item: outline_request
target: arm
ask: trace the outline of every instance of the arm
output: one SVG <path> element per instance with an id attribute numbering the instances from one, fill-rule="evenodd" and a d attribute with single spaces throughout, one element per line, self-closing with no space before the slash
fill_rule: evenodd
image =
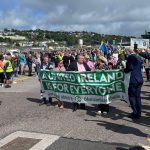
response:
<path id="1" fill-rule="evenodd" d="M 1 62 L 0 64 L 0 68 L 2 68 L 3 70 L 4 66 Z"/>
<path id="2" fill-rule="evenodd" d="M 85 63 L 84 62 L 84 66 L 86 70 L 87 71 L 91 71 L 91 70 L 87 64 Z"/>
<path id="3" fill-rule="evenodd" d="M 72 64 L 70 64 L 67 70 L 68 71 L 74 71 L 74 68 Z"/>
<path id="4" fill-rule="evenodd" d="M 76 66 L 76 62 L 74 62 L 70 64 L 67 70 L 68 71 L 77 71 Z"/>
<path id="5" fill-rule="evenodd" d="M 132 61 L 135 61 L 133 60 L 132 60 L 132 56 L 129 56 L 127 60 L 126 67 L 124 71 L 126 73 L 128 73 L 132 71 L 134 67 L 132 63 Z"/>
<path id="6" fill-rule="evenodd" d="M 9 63 L 7 62 L 4 67 L 5 72 L 6 71 L 8 66 L 9 66 Z"/>

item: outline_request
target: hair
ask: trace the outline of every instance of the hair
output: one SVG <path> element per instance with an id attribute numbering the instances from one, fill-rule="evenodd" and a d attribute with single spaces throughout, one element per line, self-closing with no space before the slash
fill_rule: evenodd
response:
<path id="1" fill-rule="evenodd" d="M 79 57 L 85 57 L 83 55 L 79 54 L 78 56 L 77 54 L 77 59 L 79 59 Z"/>
<path id="2" fill-rule="evenodd" d="M 58 67 L 58 65 L 61 61 L 57 59 L 55 62 L 55 67 Z"/>
<path id="3" fill-rule="evenodd" d="M 0 54 L 0 60 L 3 60 L 4 58 L 2 54 Z"/>
<path id="4" fill-rule="evenodd" d="M 130 54 L 135 52 L 134 51 L 134 50 L 130 48 L 129 47 L 128 51 Z"/>
<path id="5" fill-rule="evenodd" d="M 113 69 L 114 65 L 113 67 L 113 63 L 110 62 L 109 61 L 108 66 L 112 66 Z"/>
<path id="6" fill-rule="evenodd" d="M 5 58 L 5 60 L 9 60 L 10 61 L 11 60 L 11 56 L 8 56 L 8 54 Z"/>

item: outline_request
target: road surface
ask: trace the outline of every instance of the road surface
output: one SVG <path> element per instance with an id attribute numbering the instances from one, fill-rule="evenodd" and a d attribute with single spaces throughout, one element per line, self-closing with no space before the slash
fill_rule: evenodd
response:
<path id="1" fill-rule="evenodd" d="M 150 131 L 150 83 L 146 81 L 142 89 L 142 97 L 143 109 L 142 118 L 137 121 L 133 121 L 127 117 L 131 111 L 130 107 L 126 103 L 119 101 L 113 102 L 111 105 L 109 114 L 105 116 L 101 116 L 97 114 L 97 107 L 92 105 L 86 106 L 87 110 L 79 110 L 76 112 L 72 112 L 72 104 L 65 104 L 65 109 L 61 110 L 53 106 L 41 105 L 40 94 L 40 85 L 36 77 L 20 77 L 17 82 L 17 84 L 13 84 L 11 89 L 0 88 L 0 101 L 2 101 L 0 108 L 0 149 L 5 150 L 9 150 L 11 146 L 20 150 L 37 149 L 37 145 L 41 150 L 43 144 L 43 149 L 47 148 L 47 150 L 91 150 L 106 150 L 126 150 L 130 148 L 141 149 L 136 146 L 143 145 L 147 150 L 150 145 L 149 137 Z M 19 146 L 22 142 L 24 146 Z M 55 106 L 55 99 L 53 99 Z M 19 137 L 23 137 L 20 140 Z M 45 139 L 47 139 L 45 143 L 44 142 Z M 22 149 L 18 148 L 22 147 Z"/>

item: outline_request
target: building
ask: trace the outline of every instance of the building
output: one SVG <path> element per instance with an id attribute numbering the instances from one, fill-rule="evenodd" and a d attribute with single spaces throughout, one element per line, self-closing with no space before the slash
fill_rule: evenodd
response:
<path id="1" fill-rule="evenodd" d="M 0 46 L 9 46 L 9 44 L 5 42 L 0 42 Z"/>
<path id="2" fill-rule="evenodd" d="M 19 45 L 22 47 L 32 47 L 34 43 L 33 41 L 27 42 L 29 41 L 21 41 L 23 42 L 19 42 Z"/>
<path id="3" fill-rule="evenodd" d="M 22 40 L 26 40 L 26 37 L 17 35 L 12 36 L 8 36 L 0 35 L 0 37 L 5 38 L 10 38 L 12 40 L 19 40 L 17 41 Z"/>

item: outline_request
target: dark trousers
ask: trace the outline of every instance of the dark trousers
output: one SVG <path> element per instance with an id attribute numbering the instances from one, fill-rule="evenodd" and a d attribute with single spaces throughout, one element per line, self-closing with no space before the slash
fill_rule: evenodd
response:
<path id="1" fill-rule="evenodd" d="M 100 104 L 99 103 L 98 108 L 102 113 L 105 112 L 109 112 L 109 104 Z"/>
<path id="2" fill-rule="evenodd" d="M 131 84 L 130 83 L 128 91 L 129 97 L 130 107 L 131 105 L 132 110 L 134 115 L 138 117 L 141 116 L 141 106 L 142 108 L 141 99 L 141 95 L 140 97 L 141 93 L 141 88 L 142 86 Z"/>
<path id="3" fill-rule="evenodd" d="M 147 68 L 145 69 L 146 73 L 147 80 L 149 80 L 150 78 L 150 68 Z"/>
<path id="4" fill-rule="evenodd" d="M 0 73 L 0 83 L 4 83 L 4 73 Z"/>
<path id="5" fill-rule="evenodd" d="M 35 71 L 37 74 L 38 75 L 39 75 L 40 69 L 40 64 L 36 64 Z"/>
<path id="6" fill-rule="evenodd" d="M 77 110 L 80 106 L 80 109 L 85 109 L 85 104 L 81 103 L 82 104 L 74 103 L 73 104 L 73 109 Z"/>
<path id="7" fill-rule="evenodd" d="M 32 75 L 32 64 L 28 64 L 29 71 L 28 74 L 29 76 Z"/>

